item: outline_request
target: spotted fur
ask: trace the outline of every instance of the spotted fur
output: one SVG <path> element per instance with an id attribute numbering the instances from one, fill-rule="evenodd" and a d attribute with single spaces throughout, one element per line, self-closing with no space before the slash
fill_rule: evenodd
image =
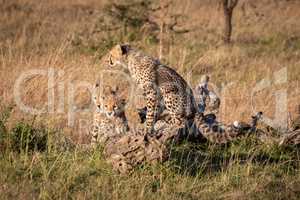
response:
<path id="1" fill-rule="evenodd" d="M 119 94 L 118 88 L 114 89 L 110 87 L 101 88 L 97 83 L 93 92 L 93 101 L 96 107 L 94 114 L 92 131 L 91 132 L 92 138 L 91 143 L 94 144 L 99 142 L 101 143 L 105 143 L 109 137 L 112 137 L 116 135 L 125 134 L 129 129 L 128 122 L 125 114 L 124 109 L 126 103 L 125 99 L 121 98 Z"/>
<path id="2" fill-rule="evenodd" d="M 214 114 L 209 114 L 195 119 L 196 125 L 199 131 L 205 138 L 211 142 L 216 143 L 222 144 L 223 143 L 227 143 L 233 140 L 238 138 L 239 136 L 254 132 L 255 132 L 258 120 L 262 118 L 262 112 L 260 112 L 253 116 L 250 124 L 245 123 L 241 122 L 234 122 L 233 124 L 227 125 L 223 125 L 217 122 Z"/>
<path id="3" fill-rule="evenodd" d="M 195 102 L 192 90 L 184 79 L 173 69 L 163 64 L 159 60 L 147 55 L 140 51 L 130 47 L 129 45 L 117 45 L 108 53 L 108 62 L 111 67 L 120 64 L 127 68 L 135 82 L 142 88 L 146 97 L 146 105 L 147 109 L 146 122 L 146 127 L 147 133 L 152 133 L 154 129 L 154 124 L 159 116 L 158 108 L 161 102 L 163 102 L 163 106 L 171 116 L 169 123 L 179 127 L 183 127 L 187 119 L 190 119 L 194 117 L 196 110 Z"/>

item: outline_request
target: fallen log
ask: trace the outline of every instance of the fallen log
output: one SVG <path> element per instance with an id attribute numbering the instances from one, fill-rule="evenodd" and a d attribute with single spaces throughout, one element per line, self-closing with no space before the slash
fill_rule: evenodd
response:
<path id="1" fill-rule="evenodd" d="M 263 114 L 260 112 L 253 116 L 250 124 L 239 122 L 235 122 L 232 124 L 225 126 L 220 123 L 217 123 L 215 119 L 212 115 L 199 116 L 194 119 L 194 123 L 191 122 L 187 123 L 185 128 L 181 128 L 169 126 L 164 120 L 159 120 L 155 125 L 156 134 L 152 137 L 145 137 L 145 132 L 143 129 L 135 130 L 131 130 L 127 135 L 117 135 L 108 139 L 104 147 L 104 155 L 108 163 L 112 165 L 113 169 L 123 174 L 128 173 L 133 169 L 138 166 L 146 163 L 152 165 L 152 164 L 161 163 L 168 160 L 171 146 L 171 144 L 175 145 L 179 143 L 184 139 L 190 140 L 192 138 L 193 142 L 199 143 L 203 142 L 203 138 L 213 143 L 222 144 L 230 142 L 243 136 L 246 136 L 250 134 L 255 134 L 261 142 L 281 145 L 296 145 L 300 143 L 300 130 L 293 131 L 289 131 L 279 137 L 272 136 L 263 130 L 256 128 L 257 123 Z"/>
<path id="2" fill-rule="evenodd" d="M 169 149 L 168 143 L 178 134 L 178 127 L 165 127 L 158 130 L 155 137 L 145 137 L 143 130 L 133 131 L 129 132 L 127 135 L 117 136 L 108 140 L 104 147 L 104 155 L 108 163 L 112 165 L 113 169 L 121 173 L 128 173 L 137 166 L 143 163 L 152 164 L 160 163 L 165 161 L 168 159 Z"/>

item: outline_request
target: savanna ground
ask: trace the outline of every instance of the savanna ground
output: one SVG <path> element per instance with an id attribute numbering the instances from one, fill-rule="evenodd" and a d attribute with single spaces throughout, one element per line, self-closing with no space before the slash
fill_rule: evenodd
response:
<path id="1" fill-rule="evenodd" d="M 219 116 L 222 122 L 231 122 L 235 120 L 247 120 L 253 111 L 263 111 L 265 116 L 278 122 L 290 121 L 297 117 L 296 109 L 300 99 L 300 2 L 296 0 L 285 1 L 267 0 L 241 0 L 234 12 L 232 44 L 224 46 L 221 41 L 222 25 L 222 10 L 217 1 L 200 0 L 173 1 L 170 5 L 164 1 L 149 1 L 141 4 L 137 1 L 75 0 L 45 1 L 23 0 L 0 0 L 0 78 L 1 110 L 0 133 L 0 199 L 30 199 L 34 198 L 49 199 L 158 199 L 300 199 L 300 158 L 299 147 L 279 147 L 273 144 L 261 144 L 254 136 L 242 139 L 223 146 L 207 143 L 199 145 L 184 144 L 172 150 L 170 161 L 154 167 L 142 166 L 129 175 L 121 175 L 114 173 L 101 156 L 102 147 L 92 151 L 83 150 L 81 144 L 88 144 L 88 131 L 92 110 L 89 89 L 95 81 L 100 79 L 101 84 L 117 84 L 129 94 L 128 89 L 131 83 L 121 70 L 117 74 L 102 73 L 106 68 L 101 59 L 114 44 L 127 42 L 159 58 L 174 68 L 195 87 L 202 74 L 210 74 L 212 82 L 211 86 L 220 96 L 222 101 Z M 129 102 L 128 117 L 132 125 L 138 122 L 135 108 L 143 104 L 136 97 Z M 25 105 L 45 112 L 35 113 L 27 113 L 18 102 L 18 96 Z M 33 70 L 39 70 L 44 73 L 26 77 L 20 84 L 20 89 L 15 87 L 24 73 L 38 72 Z M 278 109 L 278 102 L 285 102 Z"/>

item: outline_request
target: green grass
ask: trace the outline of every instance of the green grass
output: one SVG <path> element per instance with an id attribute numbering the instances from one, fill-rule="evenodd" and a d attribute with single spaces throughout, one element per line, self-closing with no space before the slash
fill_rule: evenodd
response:
<path id="1" fill-rule="evenodd" d="M 215 145 L 207 143 L 199 145 L 186 143 L 172 148 L 169 161 L 163 164 L 155 166 L 140 166 L 129 175 L 122 175 L 115 173 L 102 157 L 102 149 L 87 150 L 65 143 L 61 134 L 42 128 L 36 128 L 29 124 L 20 121 L 11 131 L 1 132 L 0 177 L 0 199 L 30 199 L 34 198 L 49 199 L 187 199 L 300 199 L 300 193 L 300 153 L 299 148 L 295 147 L 284 148 L 276 146 L 268 146 L 261 144 L 253 137 L 245 138 L 228 145 Z M 22 143 L 19 141 L 31 141 Z M 68 148 L 60 148 L 65 145 Z M 43 145 L 43 148 L 36 148 Z M 19 138 L 22 134 L 23 139 Z"/>

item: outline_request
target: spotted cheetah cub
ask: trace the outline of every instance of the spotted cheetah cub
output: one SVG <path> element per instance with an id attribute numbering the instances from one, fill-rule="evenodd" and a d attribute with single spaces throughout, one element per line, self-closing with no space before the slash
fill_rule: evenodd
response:
<path id="1" fill-rule="evenodd" d="M 195 102 L 192 90 L 184 79 L 173 69 L 163 64 L 159 60 L 147 55 L 142 52 L 127 45 L 115 45 L 108 54 L 108 62 L 111 67 L 118 65 L 122 65 L 127 69 L 134 80 L 143 90 L 146 97 L 146 105 L 147 109 L 146 122 L 146 128 L 147 134 L 152 134 L 154 129 L 154 124 L 159 115 L 158 108 L 162 101 L 163 103 L 163 107 L 170 115 L 170 124 L 180 127 L 184 126 L 187 119 L 193 119 L 196 111 L 195 106 Z"/>
<path id="2" fill-rule="evenodd" d="M 97 83 L 94 88 L 93 95 L 93 101 L 96 107 L 94 114 L 92 130 L 91 131 L 92 138 L 91 140 L 92 146 L 99 142 L 104 143 L 111 137 L 122 134 L 125 134 L 129 129 L 128 122 L 124 110 L 126 103 L 125 99 L 121 98 L 118 88 L 113 89 L 110 86 L 102 88 Z"/>
<path id="3" fill-rule="evenodd" d="M 234 140 L 238 138 L 240 136 L 245 135 L 256 132 L 256 127 L 258 123 L 262 118 L 263 113 L 262 112 L 258 112 L 257 114 L 251 117 L 251 121 L 250 124 L 244 122 L 240 122 L 236 121 L 233 123 L 228 125 L 224 125 L 218 122 L 217 122 L 215 114 L 211 113 L 211 114 L 204 115 L 200 118 L 195 119 L 196 124 L 198 129 L 203 136 L 211 142 L 220 144 L 224 144 Z"/>

